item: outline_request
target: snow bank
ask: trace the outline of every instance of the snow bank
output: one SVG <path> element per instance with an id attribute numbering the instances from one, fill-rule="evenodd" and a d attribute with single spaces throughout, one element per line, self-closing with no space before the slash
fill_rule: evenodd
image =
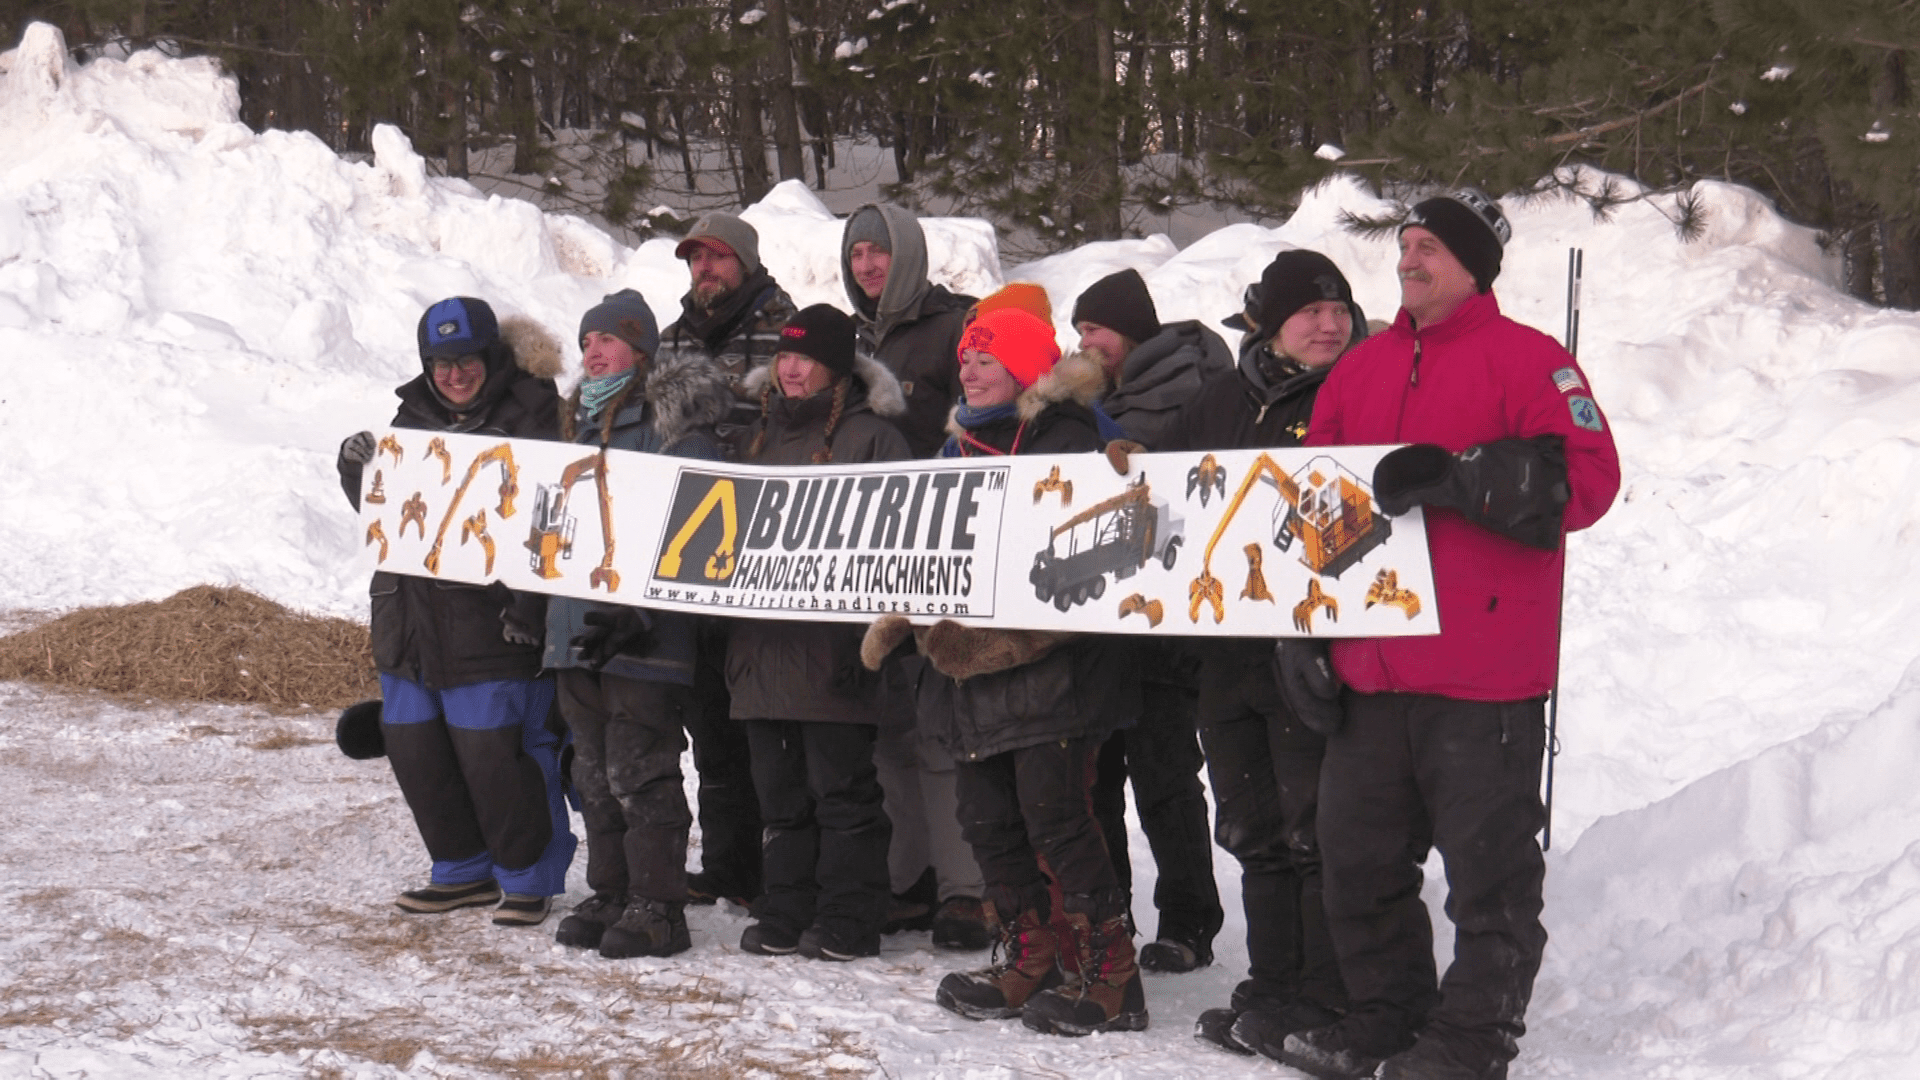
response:
<path id="1" fill-rule="evenodd" d="M 1550 950 L 1519 1074 L 1598 1077 L 1873 1076 L 1910 1072 L 1916 1057 L 1915 923 L 1920 904 L 1919 806 L 1905 777 L 1920 711 L 1920 506 L 1920 318 L 1847 300 L 1815 238 L 1743 189 L 1704 183 L 1705 235 L 1681 243 L 1668 196 L 1622 206 L 1603 224 L 1577 201 L 1507 201 L 1516 232 L 1497 291 L 1510 315 L 1559 336 L 1569 245 L 1586 250 L 1582 359 L 1613 425 L 1626 468 L 1622 498 L 1601 525 L 1573 539 L 1567 585 Z M 628 250 L 594 227 L 435 177 L 397 130 L 377 130 L 371 163 L 345 163 L 308 135 L 251 132 L 238 123 L 234 86 L 209 63 L 143 53 L 71 67 L 57 33 L 37 25 L 0 65 L 0 499 L 0 605 L 51 609 L 156 597 L 196 582 L 236 583 L 305 609 L 362 615 L 365 590 L 331 460 L 344 434 L 388 420 L 393 387 L 417 371 L 412 332 L 423 305 L 447 294 L 479 295 L 570 335 L 579 313 L 606 292 L 632 285 L 670 320 L 687 279 L 665 239 Z M 1282 227 L 1229 226 L 1179 251 L 1163 237 L 1098 244 L 1003 271 L 986 222 L 928 220 L 935 277 L 975 295 L 1016 279 L 1048 287 L 1065 343 L 1074 296 L 1099 276 L 1130 265 L 1146 276 L 1163 319 L 1221 319 L 1279 249 L 1317 247 L 1346 269 L 1367 312 L 1386 319 L 1397 305 L 1393 242 L 1344 232 L 1342 214 L 1378 215 L 1386 204 L 1344 179 L 1307 193 Z M 802 185 L 789 182 L 749 209 L 767 265 L 800 302 L 846 303 L 838 278 L 838 223 Z M 1216 1071 L 1220 1058 L 1182 1058 L 1180 1025 L 1224 997 L 1244 960 L 1234 916 L 1207 975 L 1153 983 L 1156 1032 L 1146 1056 L 1184 1076 Z M 900 1012 L 898 981 L 854 972 L 834 984 L 847 1025 L 905 1031 L 927 1022 L 926 1010 Z M 1121 1040 L 1090 1040 L 1099 1054 L 1019 1044 L 1011 1070 L 1128 1069 Z M 900 1035 L 883 1057 L 937 1072 L 938 1046 Z M 1238 877 L 1224 853 L 1218 859 L 1229 908 Z M 904 957 L 922 985 L 940 973 L 917 955 Z M 1144 897 L 1152 866 L 1136 843 Z"/>

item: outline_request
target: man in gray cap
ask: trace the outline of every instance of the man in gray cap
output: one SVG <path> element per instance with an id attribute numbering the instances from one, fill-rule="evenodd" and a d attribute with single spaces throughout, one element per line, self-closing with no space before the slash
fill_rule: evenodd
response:
<path id="1" fill-rule="evenodd" d="M 743 397 L 740 380 L 779 350 L 779 331 L 797 308 L 760 262 L 757 231 L 737 215 L 716 211 L 701 215 L 674 253 L 688 264 L 691 288 L 682 298 L 682 315 L 662 332 L 661 355 L 667 358 L 692 350 L 714 361 L 731 378 L 738 400 L 733 411 L 718 427 L 723 439 L 751 425 L 760 415 L 760 402 Z"/>
<path id="2" fill-rule="evenodd" d="M 664 364 L 690 353 L 711 361 L 725 373 L 734 392 L 733 409 L 716 427 L 723 443 L 747 429 L 761 415 L 760 400 L 743 393 L 744 377 L 780 350 L 780 331 L 797 307 L 760 262 L 757 231 L 737 215 L 716 211 L 701 215 L 674 253 L 688 264 L 691 289 L 683 296 L 681 316 L 660 333 L 659 360 Z M 688 902 L 702 905 L 723 897 L 742 903 L 760 894 L 761 817 L 749 770 L 749 753 L 743 722 L 731 718 L 724 672 L 727 633 L 723 620 L 702 621 L 694 687 L 697 706 L 687 725 L 699 779 L 698 812 L 702 842 L 701 871 L 688 876 Z"/>
<path id="3" fill-rule="evenodd" d="M 914 212 L 893 204 L 868 204 L 848 217 L 842 240 L 842 275 L 858 328 L 858 349 L 877 358 L 899 378 L 908 398 L 908 413 L 897 421 L 916 457 L 931 457 L 945 441 L 947 414 L 957 397 L 958 345 L 966 313 L 976 298 L 955 294 L 928 280 L 928 252 L 924 233 Z"/>

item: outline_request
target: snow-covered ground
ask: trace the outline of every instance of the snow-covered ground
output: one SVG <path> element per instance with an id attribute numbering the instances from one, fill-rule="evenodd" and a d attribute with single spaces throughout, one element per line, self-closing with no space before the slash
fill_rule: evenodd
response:
<path id="1" fill-rule="evenodd" d="M 1568 201 L 1507 202 L 1516 230 L 1498 291 L 1509 314 L 1559 335 L 1569 245 L 1586 250 L 1582 360 L 1615 427 L 1627 478 L 1613 513 L 1571 545 L 1548 925 L 1553 936 L 1515 1076 L 1693 1080 L 1920 1076 L 1920 657 L 1920 318 L 1847 300 L 1814 239 L 1744 189 L 1706 184 L 1707 234 L 1682 244 L 1654 198 L 1600 223 Z M 1245 962 L 1240 919 L 1231 914 L 1213 969 L 1148 981 L 1152 1031 L 1073 1042 L 958 1020 L 931 1004 L 939 976 L 978 959 L 935 953 L 923 934 L 890 938 L 881 959 L 837 967 L 739 953 L 740 912 L 696 910 L 693 952 L 665 961 L 610 962 L 557 949 L 546 932 L 494 929 L 478 911 L 428 919 L 397 914 L 391 895 L 425 873 L 417 839 L 383 763 L 348 763 L 328 743 L 332 719 L 216 707 L 136 706 L 0 684 L 0 776 L 8 809 L 0 835 L 0 1076 L 548 1075 L 1282 1076 L 1287 1070 L 1210 1051 L 1188 1037 L 1196 1012 L 1223 1001 Z M 154 598 L 198 582 L 235 583 L 309 611 L 364 615 L 364 586 L 331 463 L 340 437 L 389 418 L 392 387 L 417 371 L 412 332 L 423 305 L 448 294 L 476 294 L 570 335 L 579 314 L 603 293 L 633 285 L 670 314 L 687 281 L 666 240 L 628 251 L 591 226 L 435 178 L 397 132 L 381 131 L 372 163 L 344 163 L 308 135 L 252 132 L 235 121 L 235 89 L 208 63 L 145 55 L 71 68 L 50 31 L 36 26 L 0 67 L 0 615 Z M 1279 229 L 1231 225 L 1180 250 L 1163 238 L 1100 244 L 1004 270 L 984 222 L 929 221 L 935 277 L 976 294 L 1013 278 L 1047 285 L 1062 325 L 1080 288 L 1121 265 L 1144 272 L 1165 319 L 1223 317 L 1277 249 L 1313 246 L 1343 265 L 1375 317 L 1395 308 L 1392 244 L 1343 233 L 1337 216 L 1381 207 L 1356 186 L 1331 183 Z M 840 302 L 836 220 L 793 183 L 748 210 L 768 265 L 799 301 Z M 1137 893 L 1150 896 L 1152 864 L 1136 836 Z M 1217 852 L 1223 894 L 1235 908 L 1236 867 Z"/>

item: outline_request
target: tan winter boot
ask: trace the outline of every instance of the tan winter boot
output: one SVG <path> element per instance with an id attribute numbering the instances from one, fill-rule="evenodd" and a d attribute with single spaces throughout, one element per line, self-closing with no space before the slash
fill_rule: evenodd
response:
<path id="1" fill-rule="evenodd" d="M 935 1000 L 940 1006 L 972 1020 L 1001 1019 L 1020 1015 L 1034 994 L 1059 986 L 1064 979 L 1056 964 L 1057 940 L 1053 931 L 1031 907 L 1011 923 L 1001 922 L 1001 935 L 987 968 L 970 972 L 956 972 L 945 977 L 938 988 Z"/>
<path id="2" fill-rule="evenodd" d="M 1035 994 L 1022 1012 L 1023 1024 L 1042 1033 L 1082 1037 L 1093 1032 L 1140 1031 L 1148 1027 L 1148 1013 L 1127 917 L 1118 914 L 1093 925 L 1085 913 L 1071 912 L 1065 916 L 1072 935 L 1071 942 L 1062 942 L 1061 949 L 1074 948 L 1078 954 L 1080 977 L 1051 990 Z"/>

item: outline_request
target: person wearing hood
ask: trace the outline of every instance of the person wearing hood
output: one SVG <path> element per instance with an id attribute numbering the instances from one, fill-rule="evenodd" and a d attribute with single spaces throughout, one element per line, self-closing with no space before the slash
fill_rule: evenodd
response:
<path id="1" fill-rule="evenodd" d="M 1092 797 L 1123 888 L 1133 881 L 1125 818 L 1125 788 L 1129 779 L 1158 873 L 1153 898 L 1160 917 L 1155 940 L 1139 949 L 1139 965 L 1148 971 L 1187 972 L 1212 963 L 1212 942 L 1225 919 L 1214 875 L 1206 796 L 1198 775 L 1205 761 L 1195 735 L 1196 663 L 1192 651 L 1170 639 L 1143 640 L 1143 698 L 1140 722 L 1109 737 L 1099 757 Z M 1071 319 L 1080 337 L 1079 352 L 1062 360 L 1044 379 L 1069 384 L 1075 394 L 1093 398 L 1129 443 L 1142 449 L 1156 448 L 1181 408 L 1198 392 L 1205 377 L 1232 369 L 1231 352 L 1218 334 L 1194 320 L 1161 324 L 1152 296 L 1139 273 L 1129 268 L 1100 278 L 1078 296 Z"/>
<path id="2" fill-rule="evenodd" d="M 1242 903 L 1246 915 L 1249 974 L 1234 990 L 1229 1005 L 1201 1012 L 1195 1037 L 1243 1055 L 1279 1045 L 1288 1033 L 1337 1021 L 1348 1004 L 1322 901 L 1320 852 L 1315 837 L 1318 777 L 1327 739 L 1288 708 L 1274 680 L 1271 639 L 1212 639 L 1201 655 L 1196 713 L 1216 806 L 1216 836 L 1242 865 Z M 1347 280 L 1331 260 L 1316 251 L 1288 250 L 1277 255 L 1246 295 L 1247 309 L 1226 324 L 1246 329 L 1237 367 L 1210 374 L 1172 422 L 1157 450 L 1200 451 L 1299 446 L 1306 436 L 1316 393 L 1341 356 L 1366 332 Z"/>
<path id="3" fill-rule="evenodd" d="M 563 732 L 551 723 L 554 681 L 541 675 L 540 635 L 546 597 L 509 592 L 503 585 L 477 586 L 378 571 L 371 583 L 372 648 L 381 683 L 382 700 L 353 707 L 342 719 L 343 750 L 349 728 L 358 728 L 364 756 L 386 755 L 432 861 L 429 885 L 401 893 L 396 903 L 406 913 L 435 913 L 494 903 L 496 925 L 536 925 L 546 919 L 553 896 L 561 894 L 577 843 L 569 828 L 559 763 Z M 554 438 L 560 349 L 543 327 L 521 316 L 499 321 L 484 300 L 454 296 L 427 307 L 416 328 L 421 373 L 398 388 L 393 428 L 514 438 Z M 374 434 L 362 431 L 344 440 L 336 466 L 349 501 L 358 510 L 364 471 L 377 452 Z"/>
<path id="4" fill-rule="evenodd" d="M 686 856 L 691 822 L 680 765 L 692 713 L 697 647 L 694 615 L 645 609 L 604 601 L 555 596 L 549 603 L 544 663 L 557 674 L 560 710 L 575 739 L 573 776 L 587 833 L 589 897 L 561 922 L 555 940 L 568 947 L 597 948 L 602 957 L 669 956 L 691 947 L 684 911 L 688 898 Z M 652 311 L 637 291 L 621 289 L 584 313 L 579 328 L 584 374 L 561 413 L 561 437 L 587 446 L 710 460 L 724 456 L 714 428 L 730 406 L 733 396 L 723 372 L 701 355 L 655 358 L 660 338 Z"/>
<path id="5" fill-rule="evenodd" d="M 919 630 L 893 615 L 870 627 L 861 657 L 872 669 L 911 633 L 931 668 L 922 679 L 918 721 L 956 759 L 961 826 L 985 878 L 987 898 L 997 912 L 1003 937 L 987 969 L 949 974 L 937 988 L 936 1003 L 971 1020 L 1020 1016 L 1029 1029 L 1060 1036 L 1145 1029 L 1149 1017 L 1131 938 L 1126 896 L 1087 798 L 1095 753 L 1110 732 L 1135 721 L 1139 704 L 1138 666 L 1123 644 L 1105 636 L 967 626 L 948 619 Z M 1060 357 L 1051 326 L 1026 311 L 1011 307 L 986 312 L 968 327 L 957 351 L 965 402 L 954 409 L 943 456 L 988 458 L 1019 454 L 1064 455 L 1094 452 L 1102 446 L 1090 403 L 1063 395 L 1060 384 L 1041 382 Z M 1062 901 L 1055 905 L 1048 872 Z"/>
<path id="6" fill-rule="evenodd" d="M 860 626 L 757 618 L 735 622 L 725 665 L 733 713 L 747 728 L 757 795 L 764 822 L 762 895 L 739 945 L 746 952 L 839 961 L 876 956 L 889 897 L 888 852 L 892 832 L 875 766 L 874 746 L 882 709 L 878 683 L 859 665 Z M 899 460 L 909 457 L 907 444 L 890 419 L 905 413 L 905 398 L 892 374 L 871 357 L 856 358 L 854 324 L 843 312 L 822 303 L 797 312 L 782 331 L 780 352 L 748 382 L 761 398 L 763 417 L 743 438 L 742 463 L 786 467 Z"/>
<path id="7" fill-rule="evenodd" d="M 682 298 L 680 317 L 662 331 L 656 360 L 671 366 L 693 357 L 719 368 L 733 392 L 731 408 L 715 427 L 724 446 L 730 444 L 760 416 L 760 403 L 746 381 L 779 350 L 779 333 L 796 307 L 760 260 L 758 230 L 735 214 L 717 211 L 701 215 L 675 249 L 675 256 L 686 263 L 691 285 Z M 689 902 L 710 905 L 724 896 L 742 904 L 759 894 L 761 820 L 753 792 L 745 730 L 730 714 L 721 662 L 726 652 L 726 620 L 706 617 L 698 623 L 701 640 L 695 686 L 697 709 L 688 727 L 699 784 L 697 812 L 702 835 L 701 869 L 689 879 Z"/>
<path id="8" fill-rule="evenodd" d="M 892 204 L 869 204 L 849 216 L 842 234 L 842 276 L 858 329 L 857 349 L 880 360 L 900 381 L 909 406 L 899 426 L 916 457 L 931 457 L 943 443 L 946 417 L 958 394 L 953 360 L 966 313 L 976 300 L 932 283 L 928 277 L 929 258 L 925 233 L 913 212 Z"/>

